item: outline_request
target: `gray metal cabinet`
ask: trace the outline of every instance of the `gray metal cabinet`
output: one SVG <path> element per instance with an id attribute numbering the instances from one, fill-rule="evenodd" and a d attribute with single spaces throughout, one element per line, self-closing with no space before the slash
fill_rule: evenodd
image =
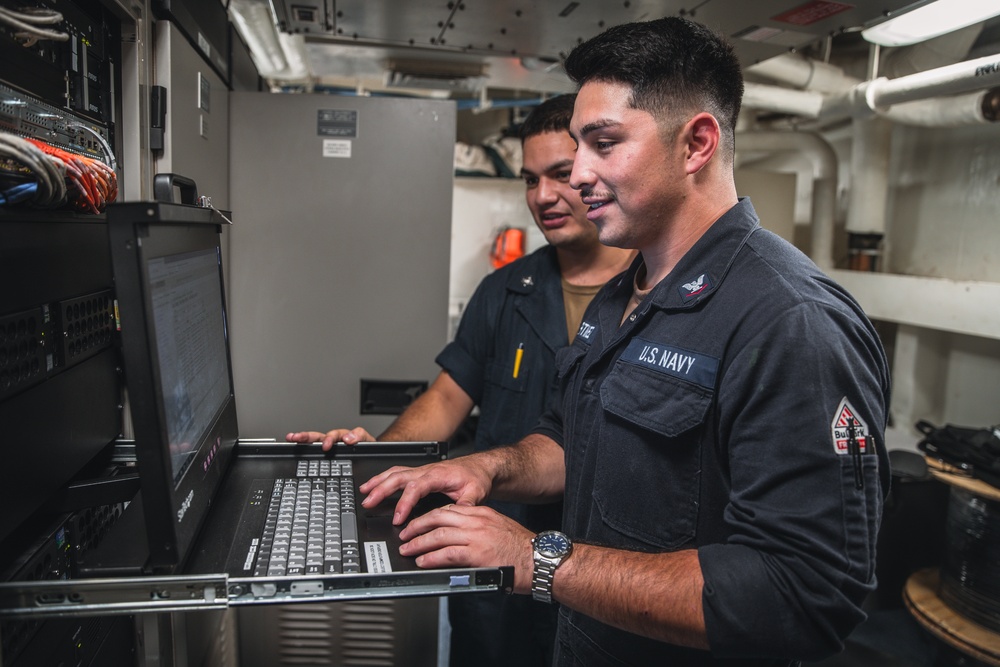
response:
<path id="1" fill-rule="evenodd" d="M 231 341 L 241 436 L 282 438 L 288 430 L 363 426 L 377 435 L 392 417 L 360 414 L 360 379 L 431 381 L 438 371 L 432 360 L 446 342 L 455 114 L 454 102 L 395 98 L 372 98 L 310 94 L 231 93 L 230 100 L 230 199 L 235 224 L 229 229 Z"/>

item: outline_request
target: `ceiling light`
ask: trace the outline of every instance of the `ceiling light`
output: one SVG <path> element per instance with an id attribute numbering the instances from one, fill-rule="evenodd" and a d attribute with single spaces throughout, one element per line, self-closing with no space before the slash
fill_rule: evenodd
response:
<path id="1" fill-rule="evenodd" d="M 981 22 L 1000 14 L 1000 4 L 994 0 L 937 0 L 929 3 L 918 3 L 913 10 L 894 16 L 890 14 L 890 19 L 861 31 L 863 36 L 868 42 L 890 47 L 909 45 L 948 33 L 973 24 Z"/>
<path id="2" fill-rule="evenodd" d="M 487 68 L 484 64 L 476 62 L 452 62 L 440 60 L 424 60 L 400 58 L 390 58 L 385 65 L 386 72 L 384 84 L 389 87 L 423 88 L 437 90 L 464 91 L 476 91 L 483 87 L 487 80 Z"/>

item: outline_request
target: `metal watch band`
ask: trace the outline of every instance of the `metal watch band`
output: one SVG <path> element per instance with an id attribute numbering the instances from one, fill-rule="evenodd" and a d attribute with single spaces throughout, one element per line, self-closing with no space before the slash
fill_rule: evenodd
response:
<path id="1" fill-rule="evenodd" d="M 555 570 L 562 560 L 556 561 L 539 556 L 534 559 L 534 565 L 532 585 L 532 595 L 534 599 L 543 602 L 548 603 L 552 603 L 552 589 Z"/>

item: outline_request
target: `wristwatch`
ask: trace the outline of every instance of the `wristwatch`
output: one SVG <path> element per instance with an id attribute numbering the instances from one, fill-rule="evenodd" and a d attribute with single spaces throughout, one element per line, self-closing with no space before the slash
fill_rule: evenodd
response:
<path id="1" fill-rule="evenodd" d="M 532 540 L 534 563 L 533 577 L 531 590 L 534 599 L 546 603 L 552 603 L 552 589 L 555 570 L 572 553 L 572 542 L 563 532 L 551 530 L 539 533 Z"/>

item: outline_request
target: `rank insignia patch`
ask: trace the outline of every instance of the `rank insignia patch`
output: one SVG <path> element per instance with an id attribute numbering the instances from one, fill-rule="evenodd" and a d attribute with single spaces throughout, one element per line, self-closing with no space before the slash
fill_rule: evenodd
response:
<path id="1" fill-rule="evenodd" d="M 685 301 L 695 298 L 711 288 L 713 284 L 707 274 L 702 274 L 683 284 L 678 289 L 681 296 Z"/>

